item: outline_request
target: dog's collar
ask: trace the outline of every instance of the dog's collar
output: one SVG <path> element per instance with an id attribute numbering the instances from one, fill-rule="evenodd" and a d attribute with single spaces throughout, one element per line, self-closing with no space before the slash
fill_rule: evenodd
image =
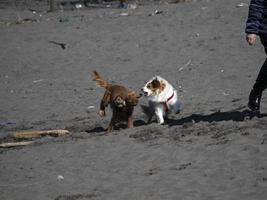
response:
<path id="1" fill-rule="evenodd" d="M 167 103 L 174 97 L 174 91 L 173 94 L 164 102 L 163 103 L 163 104 L 165 108 L 165 112 L 168 112 L 169 111 L 169 107 Z"/>

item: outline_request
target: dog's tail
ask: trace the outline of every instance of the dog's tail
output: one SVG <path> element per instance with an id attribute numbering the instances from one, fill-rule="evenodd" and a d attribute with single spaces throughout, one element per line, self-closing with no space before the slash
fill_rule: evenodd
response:
<path id="1" fill-rule="evenodd" d="M 96 81 L 99 86 L 104 88 L 107 89 L 112 85 L 110 84 L 106 81 L 102 79 L 100 75 L 99 75 L 97 71 L 94 70 L 93 73 L 92 80 Z"/>

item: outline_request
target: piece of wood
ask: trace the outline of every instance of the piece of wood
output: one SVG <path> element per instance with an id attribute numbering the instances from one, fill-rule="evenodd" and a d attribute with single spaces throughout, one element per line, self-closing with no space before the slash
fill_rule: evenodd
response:
<path id="1" fill-rule="evenodd" d="M 60 129 L 56 130 L 50 130 L 34 131 L 19 131 L 14 133 L 13 137 L 17 139 L 28 139 L 41 137 L 46 136 L 48 135 L 57 137 L 60 136 L 65 135 L 71 133 L 68 130 Z"/>
<path id="2" fill-rule="evenodd" d="M 4 143 L 0 144 L 0 148 L 8 148 L 13 147 L 24 146 L 29 145 L 33 143 L 33 141 L 28 141 L 26 142 L 16 142 Z"/>

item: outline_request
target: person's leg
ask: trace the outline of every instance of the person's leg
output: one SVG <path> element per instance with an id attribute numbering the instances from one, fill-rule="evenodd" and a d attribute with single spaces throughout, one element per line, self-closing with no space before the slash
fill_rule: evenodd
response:
<path id="1" fill-rule="evenodd" d="M 256 82 L 253 87 L 253 89 L 261 91 L 261 92 L 266 89 L 267 83 L 267 57 L 266 59 L 260 70 L 260 71 L 256 80 Z"/>
<path id="2" fill-rule="evenodd" d="M 260 109 L 260 103 L 263 90 L 265 90 L 267 86 L 267 57 L 261 68 L 259 72 L 258 76 L 254 85 L 253 84 L 253 88 L 250 93 L 249 98 L 248 106 L 251 110 L 255 111 L 259 111 Z M 263 45 L 265 49 L 265 53 L 267 54 L 267 36 L 261 35 L 260 38 Z"/>
<path id="3" fill-rule="evenodd" d="M 260 111 L 260 104 L 262 93 L 262 91 L 257 91 L 254 89 L 252 89 L 250 93 L 249 98 L 248 107 L 253 111 L 258 111 L 256 112 Z"/>

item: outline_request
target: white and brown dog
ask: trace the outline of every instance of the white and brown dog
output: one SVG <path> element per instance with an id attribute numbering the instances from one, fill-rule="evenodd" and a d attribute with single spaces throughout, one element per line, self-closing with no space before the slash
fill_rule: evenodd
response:
<path id="1" fill-rule="evenodd" d="M 149 112 L 147 113 L 149 118 L 148 123 L 150 122 L 154 114 L 156 115 L 158 123 L 160 124 L 164 124 L 164 117 L 168 114 L 172 112 L 175 113 L 179 113 L 180 111 L 180 103 L 178 100 L 177 92 L 170 83 L 163 78 L 159 76 L 155 76 L 157 77 L 154 77 L 146 83 L 144 87 L 141 89 L 145 97 L 146 96 L 147 97 L 149 105 Z"/>

